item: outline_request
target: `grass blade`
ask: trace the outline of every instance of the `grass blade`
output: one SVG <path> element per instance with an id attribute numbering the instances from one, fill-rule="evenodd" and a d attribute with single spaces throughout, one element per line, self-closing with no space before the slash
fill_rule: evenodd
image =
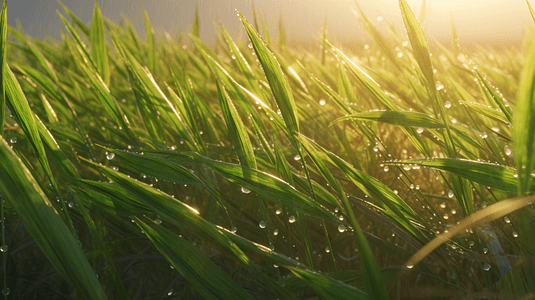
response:
<path id="1" fill-rule="evenodd" d="M 431 159 L 423 159 L 401 160 L 391 164 L 414 164 L 428 167 L 444 171 L 462 177 L 466 179 L 489 187 L 512 192 L 516 192 L 518 189 L 517 185 L 518 181 L 515 176 L 516 170 L 512 168 L 500 165 L 463 159 L 443 158 L 435 158 Z M 532 178 L 533 183 L 535 183 L 535 179 Z"/>
<path id="2" fill-rule="evenodd" d="M 95 1 L 93 19 L 90 33 L 91 49 L 91 53 L 99 74 L 100 74 L 105 84 L 109 87 L 110 81 L 110 73 L 108 59 L 108 52 L 105 33 L 104 32 L 104 26 L 101 11 L 99 6 L 98 1 Z"/>
<path id="3" fill-rule="evenodd" d="M 4 1 L 0 15 L 0 136 L 4 135 L 3 134 L 3 130 L 5 119 L 6 110 L 5 112 L 6 103 L 5 93 L 4 72 L 4 68 L 6 68 L 6 59 L 7 51 L 6 53 L 7 33 L 7 1 Z"/>
<path id="4" fill-rule="evenodd" d="M 422 113 L 394 111 L 371 111 L 367 112 L 361 112 L 338 118 L 331 123 L 331 126 L 339 122 L 347 120 L 359 120 L 383 122 L 389 124 L 409 127 L 432 128 L 444 128 L 445 126 L 438 120 L 428 115 Z"/>
<path id="5" fill-rule="evenodd" d="M 279 63 L 254 29 L 239 12 L 238 13 L 247 32 L 251 42 L 265 74 L 274 97 L 280 110 L 285 123 L 289 130 L 292 136 L 295 132 L 299 132 L 299 125 L 296 104 L 287 79 L 283 73 Z"/>
<path id="6" fill-rule="evenodd" d="M 247 294 L 243 289 L 217 266 L 202 252 L 188 241 L 178 236 L 162 226 L 158 225 L 148 218 L 145 222 L 136 217 L 136 223 L 145 233 L 158 249 L 166 258 L 199 293 L 204 299 L 254 299 L 251 295 Z"/>
<path id="7" fill-rule="evenodd" d="M 534 203 L 534 196 L 518 198 L 504 200 L 491 205 L 476 212 L 467 217 L 452 227 L 446 232 L 441 234 L 428 243 L 412 256 L 405 266 L 410 269 L 412 268 L 438 247 L 458 234 L 463 232 L 467 229 L 474 227 L 479 224 L 486 223 L 495 220 L 522 208 Z"/>
<path id="8" fill-rule="evenodd" d="M 518 192 L 523 195 L 530 191 L 532 183 L 531 174 L 535 167 L 535 157 L 533 154 L 535 150 L 535 114 L 533 113 L 535 110 L 535 50 L 535 42 L 531 46 L 531 50 L 528 60 L 525 65 L 518 92 L 517 97 L 516 113 L 513 124 L 513 135 L 515 158 L 518 172 L 519 186 Z"/>
<path id="9" fill-rule="evenodd" d="M 106 299 L 104 292 L 78 243 L 68 229 L 65 224 L 39 186 L 30 172 L 16 155 L 5 140 L 1 139 L 0 144 L 0 187 L 0 195 L 14 207 L 26 227 L 40 248 L 52 264 L 68 283 L 75 288 L 86 299 Z"/>

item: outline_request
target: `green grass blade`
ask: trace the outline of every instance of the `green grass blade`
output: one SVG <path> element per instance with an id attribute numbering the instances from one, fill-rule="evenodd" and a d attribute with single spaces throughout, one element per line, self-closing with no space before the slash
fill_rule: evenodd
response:
<path id="1" fill-rule="evenodd" d="M 190 242 L 148 219 L 144 222 L 137 217 L 136 223 L 153 243 L 156 247 L 166 258 L 199 293 L 204 299 L 255 299 L 248 294 L 234 281 L 209 259 L 206 255 Z"/>
<path id="2" fill-rule="evenodd" d="M 470 228 L 474 227 L 479 224 L 486 223 L 495 220 L 513 212 L 529 205 L 533 204 L 535 200 L 533 196 L 528 197 L 508 199 L 491 205 L 476 212 L 459 222 L 459 224 L 455 225 L 446 232 L 441 234 L 428 243 L 412 256 L 405 266 L 410 269 L 412 268 L 433 251 L 448 240 Z"/>
<path id="3" fill-rule="evenodd" d="M 372 251 L 361 230 L 348 199 L 339 181 L 335 179 L 320 156 L 316 149 L 314 149 L 309 139 L 301 135 L 299 139 L 302 146 L 303 146 L 333 190 L 335 190 L 338 195 L 342 200 L 342 206 L 349 217 L 349 221 L 352 227 L 356 243 L 359 250 L 361 263 L 366 274 L 366 289 L 369 295 L 374 299 L 388 299 L 388 295 L 376 261 Z"/>
<path id="4" fill-rule="evenodd" d="M 527 0 L 526 1 L 526 2 L 528 6 L 529 10 L 533 20 L 534 20 L 535 23 L 535 13 L 532 7 Z"/>
<path id="5" fill-rule="evenodd" d="M 423 31 L 417 19 L 406 1 L 407 0 L 399 0 L 400 9 L 410 42 L 413 49 L 414 55 L 427 82 L 432 91 L 436 90 L 436 84 L 430 54 L 428 43 Z"/>
<path id="6" fill-rule="evenodd" d="M 91 48 L 91 54 L 97 68 L 98 72 L 101 76 L 105 84 L 109 87 L 110 81 L 110 73 L 108 59 L 108 52 L 105 33 L 104 28 L 103 20 L 101 12 L 99 5 L 97 1 L 95 1 L 93 19 L 91 26 L 90 36 Z"/>
<path id="7" fill-rule="evenodd" d="M 535 168 L 535 157 L 533 154 L 535 150 L 535 114 L 532 112 L 535 112 L 535 50 L 535 42 L 531 46 L 531 51 L 523 72 L 517 96 L 516 112 L 513 124 L 513 136 L 515 157 L 518 173 L 519 187 L 518 192 L 522 195 L 531 190 L 532 185 L 531 174 Z"/>
<path id="8" fill-rule="evenodd" d="M 373 200 L 375 204 L 383 207 L 388 217 L 401 228 L 413 235 L 413 237 L 421 242 L 427 241 L 427 238 L 415 227 L 410 223 L 409 219 L 419 222 L 422 222 L 421 218 L 397 195 L 385 185 L 375 178 L 361 171 L 355 169 L 348 163 L 333 153 L 327 150 L 310 140 L 307 141 L 323 152 L 333 164 L 337 166 L 350 180 Z M 301 138 L 307 138 L 302 135 Z"/>
<path id="9" fill-rule="evenodd" d="M 59 0 L 56 1 L 62 6 L 62 7 L 72 20 L 72 23 L 78 27 L 86 36 L 90 36 L 90 28 L 81 20 L 73 13 Z"/>
<path id="10" fill-rule="evenodd" d="M 191 30 L 191 33 L 194 37 L 199 38 L 200 38 L 200 19 L 198 3 L 195 7 L 194 19 Z"/>
<path id="11" fill-rule="evenodd" d="M 285 123 L 292 135 L 296 132 L 299 132 L 299 124 L 298 120 L 297 109 L 293 95 L 287 79 L 283 73 L 279 63 L 271 51 L 267 47 L 253 27 L 246 20 L 240 13 L 238 13 L 247 32 L 250 40 L 264 72 L 269 83 L 270 88 L 280 110 Z"/>
<path id="12" fill-rule="evenodd" d="M 363 300 L 370 299 L 389 299 L 386 294 L 380 297 L 373 293 L 367 294 L 357 288 L 334 279 L 327 276 L 322 276 L 321 273 L 317 273 L 296 268 L 289 268 L 292 273 L 302 280 L 319 295 L 322 299 L 334 299 L 338 300 L 359 299 Z"/>
<path id="13" fill-rule="evenodd" d="M 361 112 L 338 118 L 331 123 L 331 126 L 339 122 L 349 120 L 360 120 L 381 122 L 389 124 L 409 127 L 432 128 L 444 128 L 445 126 L 438 120 L 428 115 L 420 113 L 414 112 L 390 111 L 369 111 L 367 112 Z"/>
<path id="14" fill-rule="evenodd" d="M 155 72 L 156 70 L 156 47 L 154 34 L 154 30 L 151 24 L 148 14 L 144 8 L 143 13 L 144 19 L 147 36 L 148 49 L 146 50 L 148 51 L 147 56 L 148 61 L 147 62 L 148 67 L 151 72 Z"/>
<path id="15" fill-rule="evenodd" d="M 237 151 L 241 164 L 252 169 L 256 169 L 256 161 L 253 148 L 246 129 L 237 111 L 229 97 L 224 87 L 218 80 L 217 85 L 218 97 L 223 116 L 227 125 L 228 131 L 235 149 Z"/>
<path id="16" fill-rule="evenodd" d="M 6 201 L 11 204 L 42 251 L 56 269 L 70 285 L 77 289 L 81 296 L 87 299 L 106 299 L 104 292 L 78 243 L 68 229 L 66 225 L 43 192 L 30 172 L 12 150 L 6 141 L 2 139 L 0 143 L 0 178 L 0 193 Z"/>
<path id="17" fill-rule="evenodd" d="M 6 110 L 5 112 L 6 103 L 5 92 L 4 73 L 4 69 L 6 65 L 6 59 L 7 51 L 6 53 L 7 33 L 7 2 L 4 0 L 4 1 L 0 15 L 0 136 L 4 135 L 3 134 L 3 130 L 5 119 Z"/>
<path id="18" fill-rule="evenodd" d="M 516 171 L 512 168 L 500 165 L 463 159 L 443 158 L 435 158 L 431 159 L 424 159 L 402 160 L 392 163 L 386 163 L 389 164 L 415 164 L 444 171 L 464 178 L 471 181 L 493 188 L 506 191 L 515 192 L 518 190 L 517 185 L 518 181 L 516 177 Z M 535 183 L 535 179 L 532 178 L 533 183 Z"/>

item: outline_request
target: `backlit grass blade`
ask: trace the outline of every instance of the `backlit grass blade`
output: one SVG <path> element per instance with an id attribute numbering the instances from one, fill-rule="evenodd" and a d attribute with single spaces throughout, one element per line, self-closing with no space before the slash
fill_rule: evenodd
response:
<path id="1" fill-rule="evenodd" d="M 427 128 L 444 128 L 445 126 L 438 120 L 428 115 L 420 113 L 414 112 L 390 111 L 370 111 L 366 112 L 361 112 L 338 118 L 330 124 L 332 125 L 342 121 L 354 119 L 354 120 L 375 121 L 394 125 Z"/>
<path id="2" fill-rule="evenodd" d="M 466 179 L 489 187 L 512 192 L 516 192 L 518 181 L 516 177 L 516 170 L 512 168 L 500 165 L 463 159 L 445 158 L 434 158 L 430 159 L 424 159 L 402 160 L 386 164 L 415 164 L 441 170 L 462 177 Z M 532 178 L 532 184 L 535 184 L 535 179 Z"/>
<path id="3" fill-rule="evenodd" d="M 143 183 L 130 178 L 123 174 L 104 167 L 100 167 L 103 173 L 122 188 L 113 187 L 107 191 L 111 196 L 115 196 L 119 198 L 124 198 L 124 192 L 130 194 L 129 198 L 148 207 L 159 215 L 163 221 L 167 221 L 177 218 L 181 224 L 188 226 L 189 230 L 193 230 L 205 237 L 209 237 L 219 244 L 229 253 L 233 255 L 246 265 L 250 262 L 249 258 L 233 243 L 223 236 L 215 226 L 200 217 L 198 211 L 176 199 Z M 88 185 L 96 187 L 102 186 L 96 183 L 85 181 Z"/>
<path id="4" fill-rule="evenodd" d="M 178 236 L 162 226 L 158 225 L 149 219 L 141 220 L 137 218 L 136 223 L 145 233 L 157 248 L 176 269 L 195 289 L 204 299 L 254 299 L 251 295 L 247 294 L 242 288 L 216 265 L 198 248 L 183 238 Z"/>
<path id="5" fill-rule="evenodd" d="M 3 134 L 3 130 L 5 119 L 6 110 L 5 112 L 6 103 L 5 92 L 4 73 L 4 69 L 6 66 L 6 53 L 7 33 L 7 2 L 4 0 L 4 1 L 0 15 L 0 136 L 4 135 Z"/>
<path id="6" fill-rule="evenodd" d="M 515 112 L 515 116 L 513 124 L 513 136 L 515 157 L 518 173 L 519 187 L 518 191 L 521 195 L 530 192 L 532 183 L 531 174 L 535 167 L 535 157 L 533 154 L 535 150 L 535 113 L 535 77 L 535 42 L 531 46 L 531 51 L 523 71 L 517 97 L 517 102 Z"/>
<path id="7" fill-rule="evenodd" d="M 435 79 L 430 54 L 428 43 L 423 31 L 417 19 L 406 1 L 407 0 L 399 0 L 400 9 L 407 32 L 414 54 L 415 59 L 416 59 L 425 78 L 432 91 L 436 89 Z"/>
<path id="8" fill-rule="evenodd" d="M 372 293 L 367 294 L 355 287 L 334 279 L 327 276 L 322 276 L 318 273 L 313 272 L 296 268 L 290 268 L 290 271 L 302 280 L 320 296 L 324 299 L 334 299 L 338 300 L 359 299 L 365 300 L 368 299 L 388 299 L 386 293 L 383 298 L 377 296 L 376 294 Z"/>
<path id="9" fill-rule="evenodd" d="M 299 132 L 299 124 L 296 104 L 290 87 L 287 79 L 283 73 L 279 63 L 271 51 L 267 47 L 253 27 L 246 20 L 240 13 L 238 13 L 247 32 L 250 40 L 264 72 L 269 83 L 270 88 L 280 110 L 285 123 L 292 135 L 296 132 Z"/>
<path id="10" fill-rule="evenodd" d="M 475 112 L 479 114 L 483 115 L 487 117 L 500 122 L 506 125 L 507 125 L 511 124 L 509 122 L 501 111 L 494 109 L 479 103 L 470 102 L 466 101 L 461 101 L 461 104 L 465 105 Z"/>
<path id="11" fill-rule="evenodd" d="M 240 159 L 241 164 L 252 169 L 256 169 L 256 162 L 253 148 L 246 129 L 237 111 L 229 97 L 224 87 L 218 80 L 217 85 L 218 97 L 224 119 L 227 125 L 229 134 Z"/>
<path id="12" fill-rule="evenodd" d="M 486 207 L 474 213 L 462 220 L 456 225 L 448 229 L 448 231 L 443 233 L 436 237 L 415 253 L 405 265 L 407 268 L 411 269 L 433 251 L 448 240 L 470 228 L 472 228 L 479 224 L 486 223 L 495 220 L 522 208 L 535 203 L 534 196 L 530 196 L 528 197 L 516 198 L 504 200 Z"/>
<path id="13" fill-rule="evenodd" d="M 143 13 L 146 31 L 147 33 L 147 41 L 148 47 L 147 52 L 147 65 L 149 69 L 152 73 L 156 71 L 156 47 L 154 34 L 154 30 L 151 24 L 147 11 L 144 8 Z"/>
<path id="14" fill-rule="evenodd" d="M 91 26 L 90 36 L 91 46 L 91 54 L 97 68 L 98 72 L 101 76 L 105 84 L 109 87 L 110 81 L 110 73 L 108 59 L 108 50 L 106 40 L 106 36 L 104 30 L 104 26 L 101 11 L 97 0 L 96 2 L 95 0 L 93 19 Z"/>
<path id="15" fill-rule="evenodd" d="M 67 282 L 77 290 L 79 295 L 87 299 L 106 299 L 104 292 L 78 243 L 41 189 L 31 173 L 13 151 L 5 140 L 1 139 L 0 144 L 0 190 L 2 197 L 16 210 L 18 215 L 22 220 L 26 228 L 35 240 L 37 244 L 51 263 Z"/>
<path id="16" fill-rule="evenodd" d="M 373 253 L 360 228 L 348 199 L 339 181 L 335 179 L 331 172 L 329 170 L 317 151 L 309 141 L 311 140 L 300 134 L 299 140 L 318 168 L 320 172 L 327 181 L 331 187 L 338 195 L 342 201 L 342 207 L 344 208 L 345 214 L 349 216 L 349 221 L 353 229 L 354 236 L 359 250 L 361 263 L 366 274 L 366 290 L 371 297 L 375 299 L 388 299 L 388 297 L 383 280 L 380 273 L 379 268 L 375 259 Z"/>
<path id="17" fill-rule="evenodd" d="M 291 208 L 297 211 L 313 216 L 333 221 L 338 223 L 339 221 L 336 217 L 307 196 L 303 194 L 287 183 L 276 177 L 267 173 L 258 170 L 247 168 L 238 164 L 234 164 L 218 161 L 192 153 L 184 153 L 180 154 L 173 151 L 145 151 L 144 155 L 151 155 L 153 158 L 165 163 L 184 165 L 203 165 L 212 169 L 226 179 L 236 183 L 256 193 L 265 199 Z M 166 155 L 161 158 L 160 155 Z M 245 173 L 244 169 L 248 170 Z"/>
<path id="18" fill-rule="evenodd" d="M 529 3 L 530 2 L 526 0 L 526 2 L 528 6 L 529 10 L 533 20 L 534 20 L 535 23 L 535 13 L 532 7 Z"/>
<path id="19" fill-rule="evenodd" d="M 194 37 L 199 38 L 200 38 L 200 20 L 198 3 L 195 7 L 194 19 L 193 22 L 191 30 L 191 33 Z"/>
<path id="20" fill-rule="evenodd" d="M 333 153 L 325 149 L 311 140 L 307 141 L 325 154 L 331 162 L 339 168 L 350 180 L 373 200 L 375 204 L 384 208 L 387 215 L 392 221 L 406 231 L 411 233 L 413 237 L 421 242 L 427 241 L 427 238 L 415 227 L 411 224 L 410 219 L 422 223 L 422 219 L 397 195 L 385 185 L 375 178 L 353 167 L 348 163 Z M 302 134 L 300 138 L 305 138 Z"/>
<path id="21" fill-rule="evenodd" d="M 81 20 L 73 13 L 59 0 L 56 1 L 62 6 L 62 7 L 72 20 L 72 23 L 78 27 L 86 36 L 90 36 L 90 28 Z"/>

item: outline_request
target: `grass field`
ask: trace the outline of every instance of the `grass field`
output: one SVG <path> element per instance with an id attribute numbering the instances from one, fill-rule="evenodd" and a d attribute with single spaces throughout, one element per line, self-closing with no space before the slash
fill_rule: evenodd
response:
<path id="1" fill-rule="evenodd" d="M 0 93 L 0 183 L 2 234 L 2 289 L 5 299 L 475 299 L 535 299 L 535 197 L 535 49 L 528 34 L 522 47 L 464 49 L 457 41 L 454 26 L 452 47 L 428 40 L 406 1 L 398 1 L 406 30 L 392 28 L 383 36 L 357 6 L 358 18 L 372 42 L 354 53 L 331 43 L 325 27 L 316 49 L 304 50 L 288 46 L 282 25 L 276 37 L 269 36 L 262 18 L 247 20 L 238 12 L 249 39 L 246 43 L 234 41 L 221 24 L 213 48 L 200 43 L 198 14 L 189 33 L 156 35 L 146 14 L 146 39 L 141 39 L 127 19 L 119 25 L 103 18 L 97 3 L 90 26 L 83 23 L 65 7 L 61 15 L 66 29 L 60 42 L 49 37 L 39 41 L 7 26 L 5 2 L 0 19 L 1 86 Z"/>

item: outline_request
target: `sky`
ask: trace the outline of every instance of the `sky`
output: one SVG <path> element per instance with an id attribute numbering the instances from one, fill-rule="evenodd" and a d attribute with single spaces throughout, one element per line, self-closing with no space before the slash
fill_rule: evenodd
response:
<path id="1" fill-rule="evenodd" d="M 324 19 L 327 18 L 328 30 L 331 39 L 342 42 L 362 42 L 365 38 L 365 33 L 354 15 L 357 1 L 365 13 L 383 32 L 389 22 L 393 22 L 401 29 L 403 25 L 397 0 L 209 0 L 100 0 L 100 5 L 103 15 L 117 23 L 124 15 L 131 20 L 140 36 L 144 36 L 143 9 L 146 9 L 155 30 L 173 33 L 190 30 L 196 4 L 199 8 L 201 27 L 201 40 L 209 45 L 214 39 L 214 23 L 220 21 L 234 37 L 244 36 L 244 31 L 234 10 L 238 9 L 251 23 L 253 4 L 267 22 L 271 36 L 276 35 L 278 21 L 282 17 L 289 40 L 297 42 L 319 41 Z M 527 28 L 533 23 L 525 0 L 427 0 L 426 19 L 423 26 L 428 37 L 434 38 L 442 42 L 448 42 L 451 38 L 451 19 L 455 22 L 461 43 L 497 43 L 520 42 Z M 54 0 L 9 0 L 8 5 L 8 24 L 15 28 L 18 20 L 25 32 L 40 39 L 45 33 L 59 39 L 61 29 L 65 31 L 56 10 L 64 13 L 60 5 Z M 89 24 L 92 17 L 94 1 L 86 0 L 63 0 L 62 2 L 83 21 Z M 422 5 L 422 0 L 406 0 L 418 17 Z M 535 0 L 530 1 L 535 7 Z"/>

